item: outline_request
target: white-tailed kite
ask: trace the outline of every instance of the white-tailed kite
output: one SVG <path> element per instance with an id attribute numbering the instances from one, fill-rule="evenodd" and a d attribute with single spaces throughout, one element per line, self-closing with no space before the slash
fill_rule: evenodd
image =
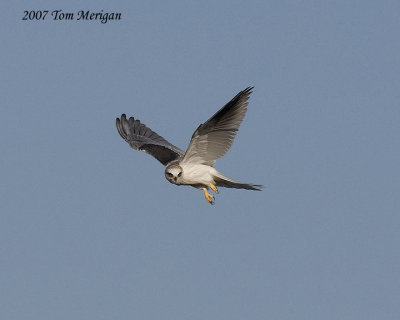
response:
<path id="1" fill-rule="evenodd" d="M 135 150 L 141 150 L 153 156 L 165 166 L 165 177 L 171 183 L 178 185 L 189 185 L 204 190 L 205 198 L 210 204 L 214 204 L 214 197 L 208 191 L 210 187 L 216 194 L 218 191 L 217 186 L 261 191 L 262 185 L 242 183 L 226 177 L 213 167 L 217 159 L 225 155 L 230 148 L 247 110 L 248 100 L 253 88 L 249 87 L 239 93 L 207 121 L 199 126 L 193 134 L 186 152 L 173 145 L 139 121 L 131 117 L 127 119 L 125 114 L 116 119 L 116 127 L 121 137 Z"/>

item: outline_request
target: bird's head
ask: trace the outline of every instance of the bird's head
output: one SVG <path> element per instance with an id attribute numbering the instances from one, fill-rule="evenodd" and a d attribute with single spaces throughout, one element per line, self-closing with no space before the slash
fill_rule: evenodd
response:
<path id="1" fill-rule="evenodd" d="M 183 171 L 182 167 L 177 164 L 178 163 L 175 163 L 168 165 L 165 170 L 165 176 L 168 181 L 174 184 L 180 184 L 180 182 L 182 178 L 182 173 Z"/>

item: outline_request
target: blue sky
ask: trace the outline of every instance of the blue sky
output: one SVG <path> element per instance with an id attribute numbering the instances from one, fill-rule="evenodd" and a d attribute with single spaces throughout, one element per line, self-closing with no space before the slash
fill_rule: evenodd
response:
<path id="1" fill-rule="evenodd" d="M 2 20 L 0 140 L 1 149 L 0 256 L 0 318 L 5 319 L 382 319 L 400 318 L 400 238 L 399 161 L 400 5 L 395 1 L 283 1 L 157 2 L 103 1 L 35 2 L 21 1 L 0 5 Z M 265 185 L 262 193 L 221 188 L 214 207 L 206 202 L 202 191 L 167 183 L 162 165 L 148 155 L 131 150 L 115 130 L 115 118 L 122 113 L 135 117 L 180 148 L 185 149 L 195 128 L 218 110 L 240 90 L 255 85 L 246 116 L 231 151 L 216 163 L 216 168 L 233 179 Z M 122 20 L 102 24 L 97 21 L 21 21 L 24 10 L 57 10 L 72 12 L 86 10 L 122 13 Z"/>

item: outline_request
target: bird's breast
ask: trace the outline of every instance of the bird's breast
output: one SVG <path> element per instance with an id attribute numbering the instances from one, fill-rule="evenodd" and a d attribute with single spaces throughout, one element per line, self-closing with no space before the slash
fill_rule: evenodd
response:
<path id="1" fill-rule="evenodd" d="M 199 184 L 208 185 L 214 181 L 213 178 L 213 173 L 215 170 L 214 168 L 206 165 L 198 164 L 188 164 L 182 166 L 183 171 L 182 178 L 182 184 Z"/>

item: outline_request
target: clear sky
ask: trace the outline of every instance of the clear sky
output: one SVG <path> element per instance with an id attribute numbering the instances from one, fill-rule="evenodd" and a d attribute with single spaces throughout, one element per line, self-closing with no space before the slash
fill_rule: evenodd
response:
<path id="1" fill-rule="evenodd" d="M 0 319 L 11 319 L 104 319 L 400 319 L 400 129 L 400 3 L 396 1 L 92 1 L 1 1 L 0 137 L 1 152 L 0 215 Z M 255 86 L 246 116 L 231 151 L 216 163 L 216 168 L 233 179 L 265 185 L 263 192 L 221 188 L 214 207 L 206 203 L 202 190 L 172 185 L 164 178 L 164 167 L 149 155 L 130 149 L 115 130 L 115 118 L 123 113 L 134 116 L 174 144 L 185 150 L 195 128 L 247 86 Z M 44 21 L 23 21 L 24 10 L 57 10 L 76 13 L 85 10 L 122 13 L 122 21 L 53 21 L 49 15 Z"/>

